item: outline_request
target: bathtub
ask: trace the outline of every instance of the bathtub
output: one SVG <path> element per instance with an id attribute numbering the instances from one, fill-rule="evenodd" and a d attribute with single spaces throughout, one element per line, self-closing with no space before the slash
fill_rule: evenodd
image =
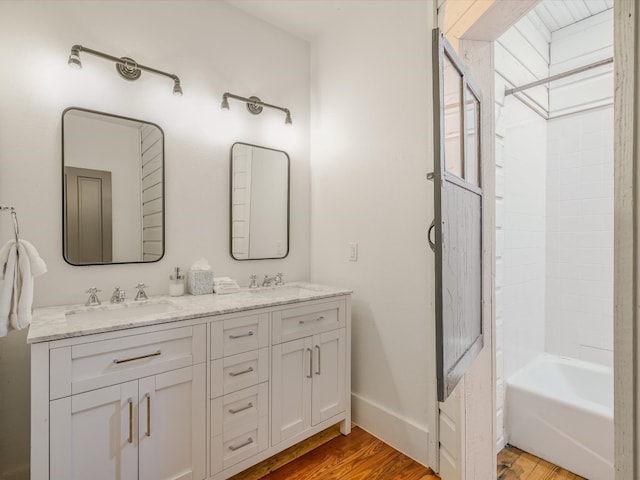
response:
<path id="1" fill-rule="evenodd" d="M 519 448 L 591 480 L 614 480 L 613 457 L 614 453 L 613 398 L 613 376 L 611 368 L 567 358 L 543 354 L 515 374 L 507 381 L 505 407 L 509 443 Z"/>

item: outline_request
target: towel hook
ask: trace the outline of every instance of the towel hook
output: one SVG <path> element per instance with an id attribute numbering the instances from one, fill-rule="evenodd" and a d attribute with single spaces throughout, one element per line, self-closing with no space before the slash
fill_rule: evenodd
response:
<path id="1" fill-rule="evenodd" d="M 14 230 L 16 245 L 19 241 L 19 225 L 17 217 L 17 213 L 14 207 L 10 206 L 0 205 L 0 211 L 10 211 L 11 216 L 12 216 L 14 226 Z"/>

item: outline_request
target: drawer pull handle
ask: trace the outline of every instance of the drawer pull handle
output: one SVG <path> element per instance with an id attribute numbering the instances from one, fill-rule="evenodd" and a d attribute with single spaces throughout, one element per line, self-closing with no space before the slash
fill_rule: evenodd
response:
<path id="1" fill-rule="evenodd" d="M 229 413 L 234 414 L 236 414 L 249 409 L 253 407 L 253 405 L 251 402 L 246 405 L 246 406 L 236 409 L 229 409 Z"/>
<path id="2" fill-rule="evenodd" d="M 229 448 L 231 451 L 235 451 L 253 443 L 253 440 L 250 436 L 246 441 L 241 444 L 236 446 L 230 445 Z"/>
<path id="3" fill-rule="evenodd" d="M 130 397 L 128 400 L 129 408 L 129 432 L 128 443 L 133 443 L 133 401 Z"/>
<path id="4" fill-rule="evenodd" d="M 308 378 L 312 378 L 313 372 L 313 353 L 311 348 L 308 348 L 306 349 L 309 354 L 309 371 L 308 375 L 305 376 Z"/>
<path id="5" fill-rule="evenodd" d="M 299 320 L 299 324 L 303 325 L 307 323 L 321 321 L 322 319 L 323 321 L 325 317 L 324 316 L 320 316 L 320 317 L 313 319 Z"/>
<path id="6" fill-rule="evenodd" d="M 159 356 L 161 355 L 161 351 L 159 350 L 153 353 L 139 356 L 125 359 L 121 360 L 115 358 L 113 362 L 116 364 L 119 364 L 134 361 L 152 357 Z"/>
<path id="7" fill-rule="evenodd" d="M 151 405 L 150 394 L 147 393 L 145 396 L 146 396 L 147 402 L 147 427 L 146 436 L 150 438 L 151 432 Z"/>
<path id="8" fill-rule="evenodd" d="M 319 345 L 316 345 L 315 348 L 317 351 L 317 369 L 315 373 L 318 375 L 322 374 L 321 373 L 321 349 Z"/>
<path id="9" fill-rule="evenodd" d="M 241 375 L 252 372 L 254 371 L 253 367 L 248 367 L 248 368 L 242 371 L 238 372 L 230 372 L 229 375 L 233 377 Z"/>
<path id="10" fill-rule="evenodd" d="M 253 331 L 249 331 L 248 333 L 236 335 L 229 335 L 229 338 L 233 340 L 241 338 L 253 336 L 254 335 Z"/>

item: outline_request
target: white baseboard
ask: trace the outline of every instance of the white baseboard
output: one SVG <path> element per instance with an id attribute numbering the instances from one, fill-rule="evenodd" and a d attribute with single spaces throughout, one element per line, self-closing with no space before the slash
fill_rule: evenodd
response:
<path id="1" fill-rule="evenodd" d="M 428 449 L 429 431 L 424 427 L 391 411 L 386 408 L 356 394 L 352 393 L 352 421 L 364 430 L 421 464 L 429 467 Z"/>
<path id="2" fill-rule="evenodd" d="M 498 438 L 497 443 L 497 450 L 495 450 L 499 453 L 507 444 L 507 440 L 505 436 L 503 435 L 502 435 Z"/>

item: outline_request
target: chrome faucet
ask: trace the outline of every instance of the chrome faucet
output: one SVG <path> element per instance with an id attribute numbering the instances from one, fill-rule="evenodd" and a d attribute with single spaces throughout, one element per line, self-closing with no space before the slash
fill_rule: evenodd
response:
<path id="1" fill-rule="evenodd" d="M 260 286 L 257 283 L 257 276 L 256 274 L 252 274 L 250 277 L 251 282 L 249 286 L 250 289 L 256 289 Z"/>
<path id="2" fill-rule="evenodd" d="M 284 285 L 283 277 L 283 273 L 279 272 L 273 277 L 268 277 L 270 276 L 266 275 L 265 276 L 262 283 L 262 287 L 269 287 L 272 285 L 272 281 L 275 286 Z"/>
<path id="3" fill-rule="evenodd" d="M 126 297 L 126 293 L 125 291 L 120 289 L 120 287 L 116 286 L 110 300 L 111 303 L 122 303 L 125 301 Z"/>
<path id="4" fill-rule="evenodd" d="M 134 288 L 138 289 L 137 293 L 134 299 L 134 301 L 145 300 L 149 299 L 145 291 L 143 290 L 148 286 L 143 283 L 138 283 Z"/>
<path id="5" fill-rule="evenodd" d="M 97 295 L 97 293 L 102 291 L 95 287 L 91 287 L 84 293 L 89 293 L 89 297 L 86 303 L 85 302 L 85 306 L 90 306 L 101 305 L 101 301 L 99 299 Z"/>

